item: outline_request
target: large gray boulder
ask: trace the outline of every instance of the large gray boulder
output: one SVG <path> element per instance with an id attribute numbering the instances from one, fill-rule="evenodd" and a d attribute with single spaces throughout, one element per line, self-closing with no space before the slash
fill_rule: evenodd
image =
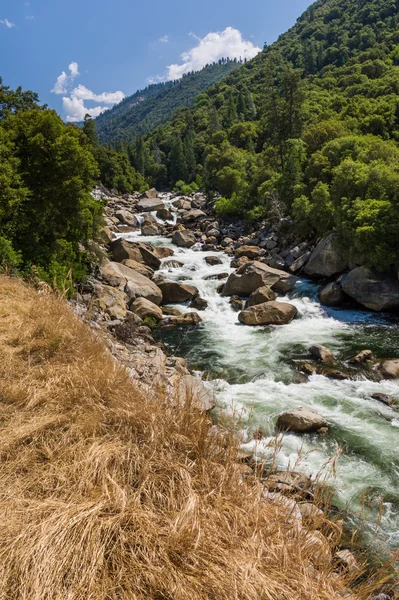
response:
<path id="1" fill-rule="evenodd" d="M 158 198 L 144 198 L 139 201 L 136 206 L 136 210 L 139 212 L 148 212 L 157 211 L 162 209 L 165 207 L 163 201 Z"/>
<path id="2" fill-rule="evenodd" d="M 229 276 L 222 293 L 223 296 L 231 296 L 235 295 L 242 296 L 249 296 L 259 288 L 265 286 L 271 288 L 277 293 L 284 294 L 293 289 L 298 279 L 296 276 L 281 270 L 272 268 L 265 264 L 258 261 L 252 261 L 244 264 L 234 273 Z"/>
<path id="3" fill-rule="evenodd" d="M 339 248 L 336 243 L 336 235 L 332 233 L 323 238 L 323 239 L 316 247 L 310 257 L 305 267 L 305 271 L 309 276 L 320 277 L 330 277 L 343 272 L 347 269 L 348 263 L 347 252 L 344 250 Z"/>
<path id="4" fill-rule="evenodd" d="M 399 308 L 399 282 L 395 275 L 391 272 L 385 272 L 381 273 L 366 267 L 358 267 L 343 277 L 341 284 L 343 291 L 349 296 L 365 307 L 375 311 L 393 310 Z"/>
<path id="5" fill-rule="evenodd" d="M 271 301 L 248 308 L 239 313 L 238 318 L 240 322 L 246 325 L 256 326 L 265 325 L 282 325 L 290 323 L 298 313 L 296 307 L 288 303 L 278 302 Z"/>
<path id="6" fill-rule="evenodd" d="M 311 408 L 299 407 L 291 411 L 288 411 L 279 416 L 276 426 L 277 431 L 282 431 L 300 433 L 312 433 L 329 426 L 326 420 Z"/>
<path id="7" fill-rule="evenodd" d="M 157 305 L 145 298 L 141 297 L 136 299 L 132 304 L 131 302 L 130 309 L 131 311 L 142 319 L 149 317 L 154 319 L 158 321 L 162 320 L 163 316 L 162 311 Z"/>
<path id="8" fill-rule="evenodd" d="M 139 242 L 130 242 L 122 238 L 118 238 L 112 242 L 110 247 L 114 260 L 118 262 L 129 259 L 146 265 L 155 270 L 159 268 L 161 264 L 161 260 L 157 257 L 150 246 Z"/>
<path id="9" fill-rule="evenodd" d="M 156 284 L 146 277 L 130 268 L 122 264 L 114 262 L 108 262 L 99 268 L 101 278 L 110 285 L 124 291 L 128 296 L 129 300 L 134 300 L 139 297 L 143 297 L 158 305 L 162 302 L 162 293 L 160 289 Z"/>
<path id="10" fill-rule="evenodd" d="M 197 220 L 198 219 L 206 217 L 206 215 L 202 210 L 198 209 L 191 209 L 182 215 L 182 219 L 183 223 L 191 223 Z"/>
<path id="11" fill-rule="evenodd" d="M 246 303 L 245 308 L 249 308 L 257 305 L 276 300 L 277 296 L 276 292 L 275 292 L 270 288 L 266 286 L 262 286 L 264 287 L 259 288 L 254 292 L 250 296 Z"/>
<path id="12" fill-rule="evenodd" d="M 126 225 L 134 228 L 138 228 L 139 227 L 139 223 L 136 217 L 129 211 L 125 209 L 121 209 L 123 210 L 120 210 L 115 213 L 115 217 L 121 222 Z"/>
<path id="13" fill-rule="evenodd" d="M 196 239 L 194 235 L 191 231 L 185 230 L 178 230 L 173 233 L 172 242 L 177 246 L 185 248 L 190 248 L 196 243 Z"/>
<path id="14" fill-rule="evenodd" d="M 339 306 L 344 302 L 345 297 L 341 287 L 337 282 L 330 282 L 319 291 L 319 296 L 320 300 L 323 305 L 332 307 Z"/>
<path id="15" fill-rule="evenodd" d="M 159 288 L 161 289 L 163 297 L 163 304 L 174 303 L 181 303 L 191 299 L 198 294 L 198 289 L 194 286 L 181 284 L 177 282 L 166 281 L 159 284 Z"/>

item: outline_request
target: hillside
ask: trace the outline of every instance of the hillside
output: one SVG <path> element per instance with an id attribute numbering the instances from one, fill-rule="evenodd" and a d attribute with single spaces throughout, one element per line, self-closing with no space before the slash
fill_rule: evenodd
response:
<path id="1" fill-rule="evenodd" d="M 157 127 L 170 119 L 178 108 L 191 106 L 196 95 L 205 90 L 239 67 L 241 63 L 233 60 L 225 60 L 205 66 L 202 70 L 186 74 L 180 80 L 163 82 L 151 85 L 126 98 L 119 104 L 110 110 L 103 113 L 96 119 L 96 124 L 100 142 L 114 144 L 119 141 L 128 142 L 133 142 L 136 137 L 147 134 Z"/>
<path id="2" fill-rule="evenodd" d="M 399 224 L 399 151 L 397 145 L 399 137 L 399 56 L 398 3 L 393 0 L 352 1 L 348 0 L 318 0 L 300 17 L 294 27 L 254 59 L 196 98 L 193 109 L 178 112 L 172 121 L 153 132 L 145 140 L 145 161 L 142 160 L 143 149 L 139 146 L 132 158 L 134 164 L 146 164 L 143 173 L 150 183 L 159 187 L 173 187 L 180 178 L 204 187 L 210 195 L 219 192 L 223 197 L 215 205 L 220 215 L 243 216 L 250 222 L 264 218 L 272 221 L 284 216 L 292 217 L 299 235 L 317 237 L 331 230 L 337 230 L 342 243 L 350 249 L 351 260 L 383 269 L 399 262 L 399 247 L 396 234 Z"/>

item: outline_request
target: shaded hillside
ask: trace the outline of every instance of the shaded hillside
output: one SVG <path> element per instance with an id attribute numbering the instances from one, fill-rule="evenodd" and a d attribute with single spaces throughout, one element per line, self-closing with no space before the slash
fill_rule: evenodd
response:
<path id="1" fill-rule="evenodd" d="M 138 136 L 146 134 L 171 118 L 176 109 L 183 107 L 190 107 L 196 95 L 214 84 L 241 65 L 240 61 L 224 60 L 219 62 L 208 65 L 198 72 L 193 72 L 185 75 L 179 80 L 158 83 L 149 86 L 124 99 L 121 103 L 102 114 L 96 119 L 97 129 L 100 142 L 113 144 L 118 141 L 131 142 Z"/>
<path id="2" fill-rule="evenodd" d="M 130 159 L 154 185 L 172 188 L 179 179 L 205 186 L 209 193 L 218 192 L 224 197 L 215 206 L 222 215 L 242 215 L 251 221 L 265 217 L 271 221 L 284 215 L 293 217 L 299 233 L 316 236 L 336 228 L 341 239 L 350 249 L 353 259 L 383 268 L 399 261 L 399 246 L 396 233 L 399 226 L 399 149 L 399 59 L 398 2 L 393 0 L 318 0 L 300 17 L 295 26 L 254 59 L 196 98 L 193 109 L 179 111 L 171 122 L 159 128 L 146 138 L 144 148 L 138 144 Z"/>

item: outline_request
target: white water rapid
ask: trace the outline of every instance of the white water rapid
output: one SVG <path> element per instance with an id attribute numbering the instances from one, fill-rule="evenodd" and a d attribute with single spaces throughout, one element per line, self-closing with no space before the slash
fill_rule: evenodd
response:
<path id="1" fill-rule="evenodd" d="M 311 407 L 326 418 L 331 426 L 327 436 L 289 434 L 285 436 L 277 456 L 277 462 L 283 468 L 290 466 L 315 476 L 341 448 L 342 454 L 329 481 L 337 489 L 337 503 L 359 516 L 364 496 L 371 509 L 368 516 L 370 532 L 383 498 L 382 522 L 379 537 L 391 547 L 399 547 L 399 465 L 398 460 L 399 408 L 391 408 L 372 399 L 371 394 L 379 392 L 391 395 L 399 401 L 399 381 L 376 382 L 365 380 L 333 380 L 315 373 L 307 382 L 298 383 L 292 360 L 301 356 L 306 358 L 308 347 L 313 344 L 324 344 L 331 348 L 339 358 L 348 358 L 363 349 L 370 348 L 380 357 L 399 357 L 399 333 L 396 319 L 389 315 L 378 315 L 364 311 L 324 309 L 316 298 L 317 286 L 305 280 L 298 283 L 294 291 L 284 300 L 297 306 L 298 316 L 291 324 L 280 327 L 265 327 L 253 328 L 241 325 L 227 298 L 221 297 L 216 291 L 221 282 L 216 276 L 222 273 L 231 273 L 231 258 L 221 252 L 202 252 L 199 245 L 189 249 L 175 248 L 169 238 L 142 236 L 139 232 L 122 235 L 128 240 L 138 240 L 158 246 L 173 247 L 175 259 L 184 264 L 180 268 L 161 267 L 160 273 L 170 280 L 183 281 L 197 287 L 201 297 L 208 301 L 208 309 L 199 313 L 204 322 L 195 328 L 163 331 L 161 337 L 171 353 L 185 357 L 192 368 L 206 375 L 220 407 L 241 417 L 245 448 L 261 456 L 271 456 L 276 415 L 300 405 Z M 223 263 L 215 266 L 207 266 L 205 256 L 218 256 Z M 261 427 L 266 435 L 260 442 L 253 439 L 253 431 Z M 167 195 L 164 199 L 167 208 L 172 208 L 170 199 Z M 179 304 L 180 311 L 192 310 Z M 204 279 L 214 274 L 215 280 Z M 298 466 L 298 453 L 302 456 Z"/>

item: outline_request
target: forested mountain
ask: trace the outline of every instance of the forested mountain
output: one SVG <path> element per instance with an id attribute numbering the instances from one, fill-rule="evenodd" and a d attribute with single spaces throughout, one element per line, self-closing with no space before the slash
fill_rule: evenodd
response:
<path id="1" fill-rule="evenodd" d="M 169 123 L 163 125 L 128 149 L 131 162 L 152 185 L 163 188 L 173 187 L 179 179 L 205 187 L 209 193 L 221 193 L 215 208 L 222 214 L 244 216 L 248 219 L 291 217 L 301 234 L 315 237 L 335 229 L 354 259 L 382 268 L 399 262 L 399 147 L 399 59 L 398 0 L 317 0 L 298 20 L 295 26 L 255 58 L 206 91 L 197 96 L 192 109 L 180 109 Z"/>
<path id="2" fill-rule="evenodd" d="M 132 142 L 138 136 L 147 134 L 157 127 L 171 118 L 176 109 L 183 107 L 191 107 L 195 96 L 208 88 L 239 67 L 242 63 L 236 60 L 222 59 L 220 61 L 206 66 L 202 70 L 186 74 L 179 80 L 157 83 L 149 86 L 124 99 L 121 103 L 100 115 L 96 120 L 97 129 L 100 142 L 114 144 L 119 141 Z"/>

